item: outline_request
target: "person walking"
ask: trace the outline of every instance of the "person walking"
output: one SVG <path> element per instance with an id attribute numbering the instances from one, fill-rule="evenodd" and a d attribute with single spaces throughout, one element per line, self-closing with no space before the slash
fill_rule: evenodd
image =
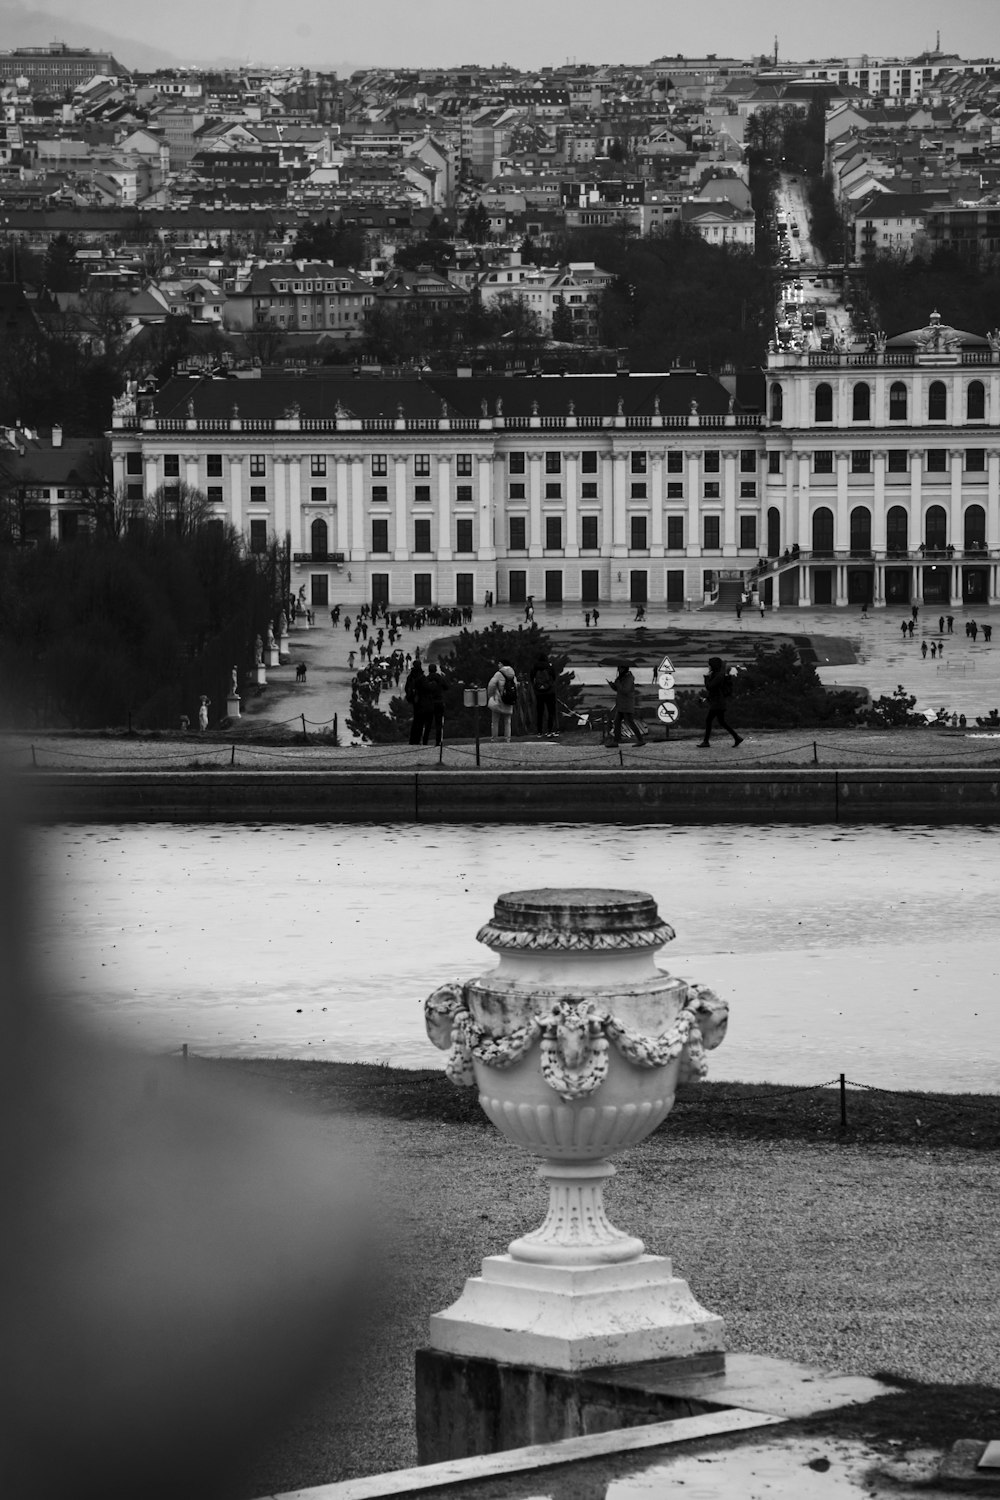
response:
<path id="1" fill-rule="evenodd" d="M 727 721 L 726 714 L 727 702 L 732 693 L 733 681 L 722 658 L 715 656 L 708 659 L 709 670 L 704 679 L 705 692 L 708 709 L 702 742 L 698 742 L 698 748 L 710 748 L 712 726 L 716 723 L 730 734 L 735 748 L 743 742 L 743 737 L 738 734 Z"/>
<path id="2" fill-rule="evenodd" d="M 921 644 L 921 653 L 923 658 L 926 659 L 928 652 L 928 644 L 926 640 L 923 640 Z"/>
<path id="3" fill-rule="evenodd" d="M 505 659 L 501 658 L 496 669 L 487 686 L 487 705 L 491 712 L 491 738 L 496 739 L 502 738 L 509 743 L 511 738 L 513 712 L 517 696 L 517 685 L 515 672 L 511 664 Z"/>
<path id="4" fill-rule="evenodd" d="M 540 736 L 556 737 L 557 732 L 556 678 L 547 654 L 540 654 L 532 670 L 530 678 L 536 701 L 536 733 Z M 549 725 L 547 731 L 542 729 L 545 722 Z"/>
<path id="5" fill-rule="evenodd" d="M 943 634 L 945 629 L 945 618 L 943 615 L 939 617 L 939 634 Z"/>
<path id="6" fill-rule="evenodd" d="M 615 693 L 614 718 L 611 745 L 620 746 L 622 725 L 626 724 L 635 737 L 638 746 L 643 746 L 648 736 L 636 720 L 636 683 L 629 663 L 623 662 L 618 665 L 616 678 L 608 683 Z"/>
<path id="7" fill-rule="evenodd" d="M 947 631 L 949 634 L 953 632 L 954 617 L 950 615 L 946 616 Z"/>
<path id="8" fill-rule="evenodd" d="M 979 626 L 974 620 L 970 622 L 969 629 L 969 634 L 974 644 L 977 640 Z"/>
<path id="9" fill-rule="evenodd" d="M 409 735 L 409 744 L 413 745 L 420 744 L 423 730 L 423 712 L 421 701 L 420 686 L 424 676 L 423 668 L 419 660 L 413 663 L 404 686 L 404 698 L 411 706 L 413 715 Z"/>
<path id="10" fill-rule="evenodd" d="M 446 684 L 435 663 L 429 663 L 426 675 L 422 676 L 417 688 L 422 720 L 422 744 L 428 744 L 432 729 L 434 734 L 434 743 L 438 746 L 442 744 L 444 712 L 444 693 Z"/>
<path id="11" fill-rule="evenodd" d="M 992 635 L 992 624 L 984 624 L 982 628 L 985 643 L 990 643 Z"/>
<path id="12" fill-rule="evenodd" d="M 593 608 L 592 615 L 593 623 L 595 628 L 597 627 L 600 615 L 599 609 L 596 607 Z"/>
<path id="13" fill-rule="evenodd" d="M 911 607 L 911 616 L 914 623 L 917 621 L 919 614 L 919 607 L 914 603 Z"/>

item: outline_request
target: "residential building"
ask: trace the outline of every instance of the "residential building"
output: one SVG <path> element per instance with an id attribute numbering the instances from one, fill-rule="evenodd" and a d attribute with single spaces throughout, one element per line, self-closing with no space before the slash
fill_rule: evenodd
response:
<path id="1" fill-rule="evenodd" d="M 359 338 L 364 330 L 365 317 L 375 300 L 372 288 L 352 270 L 323 262 L 308 262 L 300 260 L 257 265 L 247 273 L 228 278 L 225 283 L 226 301 L 224 313 L 227 328 L 246 329 L 268 324 L 285 333 L 324 333 L 344 339 Z"/>

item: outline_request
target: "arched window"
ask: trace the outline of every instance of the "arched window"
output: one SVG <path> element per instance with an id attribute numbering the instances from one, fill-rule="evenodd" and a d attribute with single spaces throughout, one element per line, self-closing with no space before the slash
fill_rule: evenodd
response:
<path id="1" fill-rule="evenodd" d="M 966 416 L 968 420 L 980 420 L 985 418 L 985 387 L 982 381 L 974 380 L 968 384 L 966 399 Z"/>
<path id="2" fill-rule="evenodd" d="M 890 386 L 889 395 L 889 420 L 903 422 L 907 421 L 908 411 L 908 393 L 906 385 L 902 382 L 896 381 Z"/>
<path id="3" fill-rule="evenodd" d="M 972 504 L 966 508 L 964 516 L 964 547 L 966 551 L 985 549 L 986 537 L 986 516 L 984 508 L 978 504 Z"/>
<path id="4" fill-rule="evenodd" d="M 888 509 L 886 520 L 887 524 L 886 537 L 887 551 L 891 554 L 905 554 L 908 549 L 908 514 L 905 508 L 897 504 Z"/>
<path id="5" fill-rule="evenodd" d="M 947 546 L 947 515 L 943 506 L 933 505 L 928 508 L 925 518 L 925 532 L 924 541 L 927 550 L 931 552 L 943 552 Z"/>
<path id="6" fill-rule="evenodd" d="M 947 387 L 942 381 L 935 381 L 930 384 L 928 392 L 928 421 L 947 421 Z"/>
<path id="7" fill-rule="evenodd" d="M 867 506 L 857 506 L 850 512 L 850 549 L 853 555 L 865 555 L 871 552 L 871 512 Z"/>
<path id="8" fill-rule="evenodd" d="M 817 423 L 833 421 L 833 395 L 832 388 L 829 383 L 823 382 L 816 387 L 814 398 L 814 418 Z"/>
<path id="9" fill-rule="evenodd" d="M 865 382 L 858 382 L 853 385 L 852 402 L 852 421 L 870 421 L 871 394 L 869 385 Z"/>
<path id="10" fill-rule="evenodd" d="M 768 508 L 767 517 L 767 556 L 773 558 L 779 556 L 781 544 L 781 519 L 780 510 L 773 506 Z"/>
<path id="11" fill-rule="evenodd" d="M 771 384 L 770 393 L 770 417 L 772 421 L 781 421 L 783 416 L 783 389 L 780 383 L 775 383 Z"/>
<path id="12" fill-rule="evenodd" d="M 825 555 L 832 554 L 834 549 L 834 516 L 832 510 L 827 507 L 820 507 L 814 513 L 812 519 L 812 549 L 814 553 Z"/>
<path id="13" fill-rule="evenodd" d="M 311 523 L 311 551 L 314 558 L 327 556 L 328 550 L 328 530 L 326 521 L 318 518 Z"/>

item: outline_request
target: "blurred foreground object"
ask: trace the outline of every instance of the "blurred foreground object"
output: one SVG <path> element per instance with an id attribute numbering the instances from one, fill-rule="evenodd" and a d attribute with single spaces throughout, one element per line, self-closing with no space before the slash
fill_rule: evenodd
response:
<path id="1" fill-rule="evenodd" d="M 129 1496 L 128 1500 L 235 1495 L 249 1450 L 264 1441 L 334 1355 L 349 1373 L 352 1349 L 373 1281 L 363 1200 L 347 1160 L 331 1150 L 320 1129 L 187 1064 L 142 1057 L 104 1046 L 66 1022 L 47 999 L 31 956 L 27 840 L 12 814 L 10 789 L 0 786 L 0 1158 L 5 1223 L 0 1242 L 0 1404 L 0 1494 L 13 1500 Z"/>

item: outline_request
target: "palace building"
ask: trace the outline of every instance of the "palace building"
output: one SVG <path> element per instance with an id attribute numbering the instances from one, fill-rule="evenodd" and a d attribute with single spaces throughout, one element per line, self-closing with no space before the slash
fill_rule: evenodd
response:
<path id="1" fill-rule="evenodd" d="M 315 605 L 378 599 L 397 605 L 480 604 L 489 590 L 498 602 L 639 602 L 679 607 L 715 600 L 727 583 L 758 587 L 767 605 L 1000 603 L 1000 341 L 948 329 L 935 314 L 927 328 L 882 341 L 865 354 L 773 349 L 768 355 L 765 410 L 743 410 L 720 379 L 692 372 L 513 378 L 422 375 L 403 379 L 352 378 L 338 373 L 257 378 L 175 377 L 154 395 L 117 402 L 111 435 L 115 483 L 138 506 L 147 494 L 185 484 L 206 492 L 217 516 L 243 531 L 255 550 L 287 539 L 293 559 L 293 587 Z"/>

